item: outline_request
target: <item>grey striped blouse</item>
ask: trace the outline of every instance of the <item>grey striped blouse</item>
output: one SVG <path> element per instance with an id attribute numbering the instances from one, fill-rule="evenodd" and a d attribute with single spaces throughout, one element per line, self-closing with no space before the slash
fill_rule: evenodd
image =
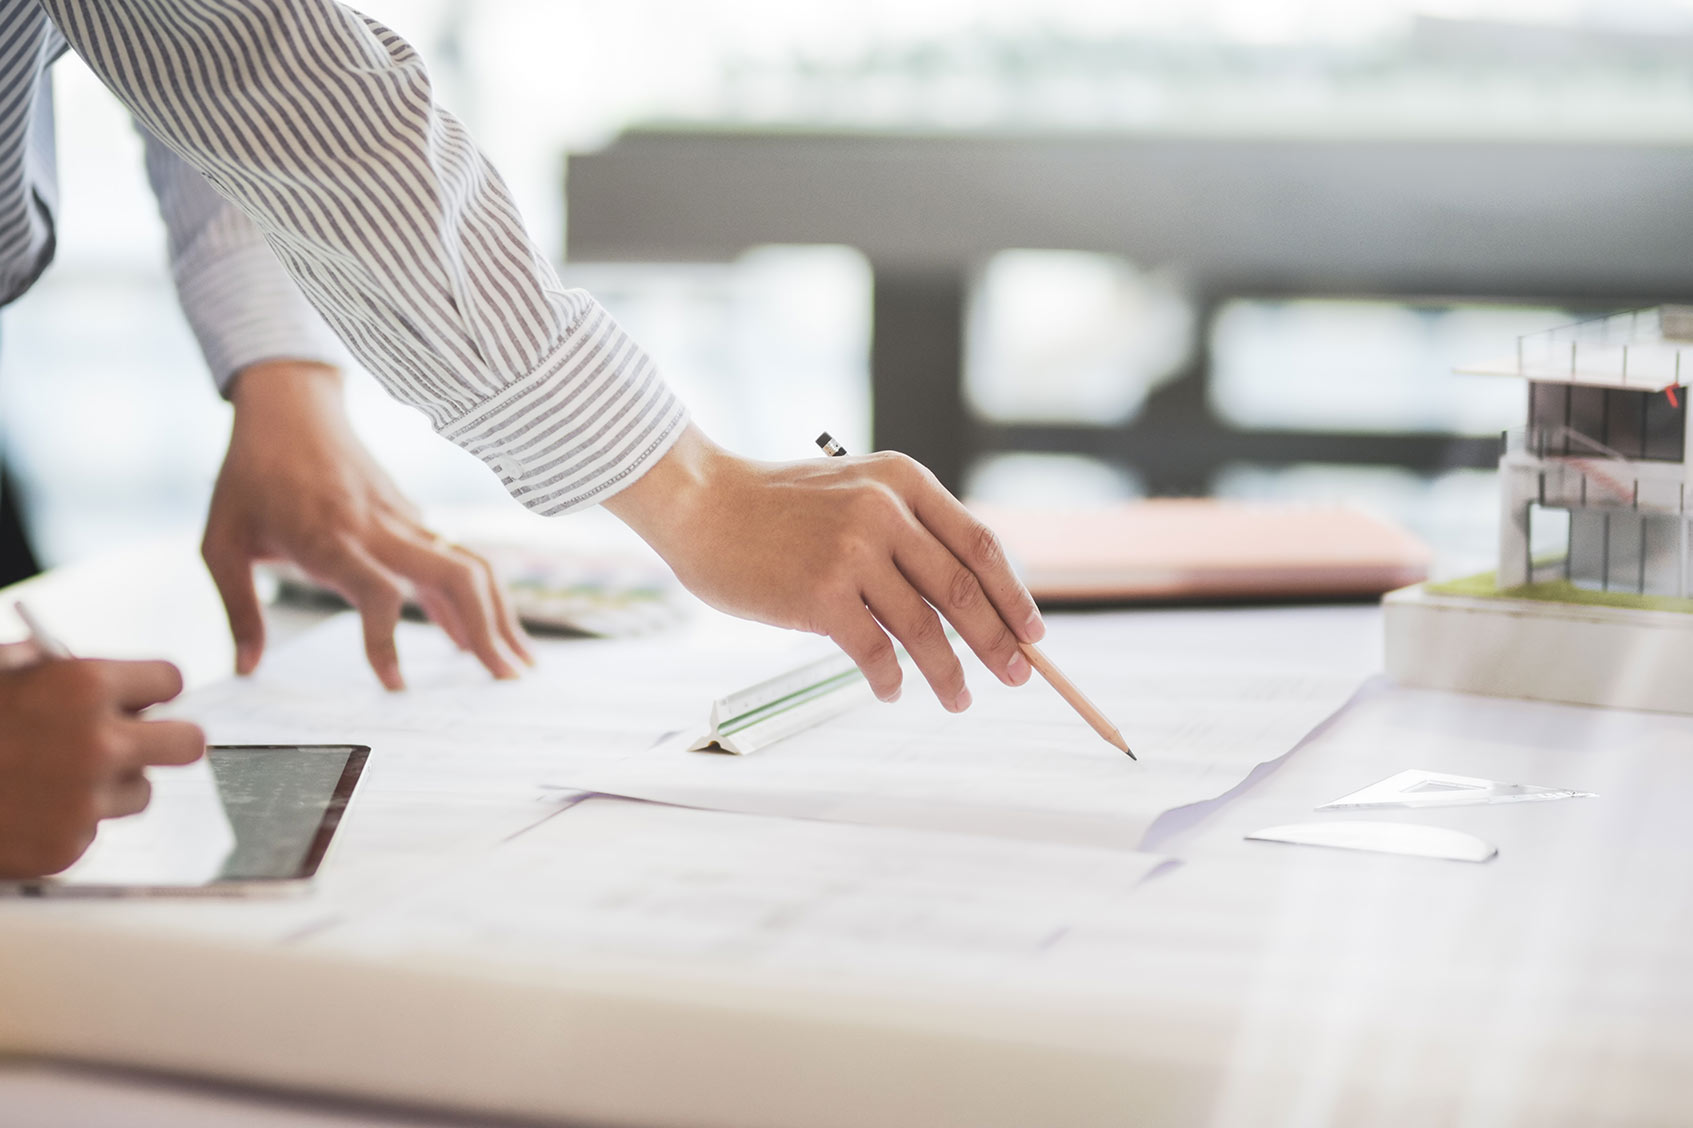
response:
<path id="1" fill-rule="evenodd" d="M 0 0 L 0 58 L 31 13 L 43 12 L 151 134 L 200 173 L 255 224 L 299 288 L 359 358 L 397 398 L 422 410 L 440 433 L 479 457 L 499 475 L 515 498 L 549 515 L 603 500 L 664 453 L 684 429 L 685 412 L 642 351 L 585 292 L 566 290 L 526 232 L 506 187 L 456 119 L 436 104 L 428 75 L 413 49 L 394 32 L 332 0 Z M 0 126 L 14 109 L 0 103 Z"/>

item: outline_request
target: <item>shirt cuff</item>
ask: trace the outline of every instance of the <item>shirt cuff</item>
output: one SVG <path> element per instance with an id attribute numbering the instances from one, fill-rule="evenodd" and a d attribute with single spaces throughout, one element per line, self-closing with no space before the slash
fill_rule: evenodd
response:
<path id="1" fill-rule="evenodd" d="M 651 360 L 599 305 L 587 299 L 584 314 L 566 338 L 528 376 L 438 429 L 442 435 L 488 464 L 515 499 L 537 513 L 553 516 L 600 503 L 634 482 L 672 447 L 685 429 L 688 414 L 660 377 Z"/>
<path id="2" fill-rule="evenodd" d="M 248 366 L 262 361 L 283 359 L 313 362 L 344 369 L 351 361 L 346 348 L 281 267 L 268 243 L 252 242 L 235 248 L 226 244 L 192 252 L 174 264 L 180 303 L 220 393 L 227 396 L 233 377 Z"/>

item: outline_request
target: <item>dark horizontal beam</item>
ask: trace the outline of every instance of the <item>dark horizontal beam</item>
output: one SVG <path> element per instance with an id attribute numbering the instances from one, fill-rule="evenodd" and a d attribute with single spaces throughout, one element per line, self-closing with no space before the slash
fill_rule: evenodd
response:
<path id="1" fill-rule="evenodd" d="M 911 135 L 647 128 L 629 131 L 599 152 L 570 155 L 566 174 L 569 257 L 579 260 L 727 260 L 761 243 L 840 243 L 860 248 L 879 270 L 966 271 L 1008 246 L 1119 253 L 1144 267 L 1166 269 L 1201 293 L 1442 293 L 1503 296 L 1540 292 L 1598 301 L 1693 295 L 1693 224 L 1681 222 L 1693 173 L 1693 147 L 1651 141 L 1196 136 L 1151 134 Z"/>
<path id="2" fill-rule="evenodd" d="M 1314 463 L 1402 467 L 1427 474 L 1458 468 L 1492 468 L 1499 462 L 1499 438 L 1435 434 L 1381 434 L 1304 431 L 1245 431 L 1219 427 L 1198 431 L 1134 426 L 1119 428 L 1042 424 L 972 423 L 969 447 L 978 454 L 1009 452 L 1076 453 L 1155 473 L 1160 478 L 1203 480 L 1230 462 L 1278 465 Z"/>

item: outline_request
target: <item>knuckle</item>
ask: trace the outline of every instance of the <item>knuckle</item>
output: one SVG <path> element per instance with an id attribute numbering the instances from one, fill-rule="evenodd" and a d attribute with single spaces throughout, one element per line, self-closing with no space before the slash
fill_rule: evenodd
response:
<path id="1" fill-rule="evenodd" d="M 925 678 L 939 697 L 945 700 L 953 700 L 964 689 L 966 684 L 963 669 L 956 659 L 950 652 L 924 662 L 920 666 Z"/>
<path id="2" fill-rule="evenodd" d="M 108 774 L 126 759 L 128 749 L 120 736 L 109 727 L 101 726 L 90 733 L 85 743 L 87 755 L 91 762 L 97 766 L 101 774 Z"/>
<path id="3" fill-rule="evenodd" d="M 903 508 L 897 493 L 887 485 L 879 482 L 869 482 L 854 491 L 852 498 L 852 517 L 860 523 L 879 523 Z"/>
<path id="4" fill-rule="evenodd" d="M 986 647 L 986 652 L 1002 659 L 1008 661 L 1013 654 L 1019 652 L 1018 640 L 1011 630 L 1001 622 L 992 639 Z"/>
<path id="5" fill-rule="evenodd" d="M 971 559 L 978 569 L 987 570 L 997 570 L 1006 566 L 1006 556 L 1000 540 L 992 530 L 984 524 L 975 522 L 968 531 Z"/>
<path id="6" fill-rule="evenodd" d="M 356 497 L 343 488 L 315 493 L 305 500 L 303 511 L 305 528 L 318 530 L 328 535 L 351 529 L 363 529 L 369 522 L 369 515 Z"/>
<path id="7" fill-rule="evenodd" d="M 363 568 L 356 542 L 346 537 L 330 526 L 314 521 L 304 521 L 297 527 L 275 535 L 274 547 L 281 556 L 291 559 L 315 579 L 345 592 L 344 587 L 359 575 Z"/>
<path id="8" fill-rule="evenodd" d="M 953 574 L 948 584 L 946 599 L 948 608 L 955 612 L 967 612 L 975 609 L 982 603 L 984 594 L 980 584 L 973 573 L 966 568 L 960 567 Z"/>
<path id="9" fill-rule="evenodd" d="M 910 641 L 913 646 L 925 649 L 947 647 L 946 630 L 939 617 L 931 612 L 926 612 L 917 619 L 910 632 Z"/>
<path id="10" fill-rule="evenodd" d="M 404 594 L 400 586 L 389 578 L 378 576 L 369 576 L 356 585 L 356 602 L 366 614 L 376 614 L 386 618 L 397 618 L 403 606 Z"/>
<path id="11" fill-rule="evenodd" d="M 337 532 L 338 525 L 332 520 L 314 520 L 307 522 L 295 541 L 295 551 L 301 561 L 318 567 L 331 569 L 345 567 L 353 554 L 348 544 Z"/>
<path id="12" fill-rule="evenodd" d="M 924 469 L 915 460 L 898 451 L 886 450 L 875 452 L 869 456 L 870 463 L 889 481 L 908 481 Z"/>
<path id="13" fill-rule="evenodd" d="M 862 650 L 863 662 L 881 668 L 897 666 L 897 653 L 893 644 L 887 636 L 880 634 Z"/>
<path id="14" fill-rule="evenodd" d="M 480 600 L 483 575 L 476 567 L 466 561 L 456 561 L 449 566 L 444 578 L 444 584 L 452 596 L 461 602 L 473 606 Z"/>

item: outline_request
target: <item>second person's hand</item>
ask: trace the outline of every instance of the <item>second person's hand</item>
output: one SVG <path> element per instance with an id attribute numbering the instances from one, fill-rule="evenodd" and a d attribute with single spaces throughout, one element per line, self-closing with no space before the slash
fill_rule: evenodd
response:
<path id="1" fill-rule="evenodd" d="M 314 580 L 342 594 L 361 614 L 367 659 L 384 687 L 403 689 L 394 632 L 409 593 L 460 648 L 473 653 L 496 678 L 517 677 L 517 663 L 533 661 L 523 632 L 486 560 L 433 534 L 359 441 L 345 418 L 340 373 L 321 365 L 276 360 L 251 366 L 238 374 L 231 395 L 236 410 L 229 449 L 214 490 L 202 553 L 224 602 L 237 648 L 237 673 L 248 674 L 256 667 L 264 649 L 264 621 L 253 578 L 254 563 L 269 559 L 293 560 Z"/>
<path id="2" fill-rule="evenodd" d="M 183 687 L 179 672 L 168 663 L 154 661 L 40 660 L 39 656 L 29 663 L 0 672 L 0 830 L 0 878 L 31 878 L 59 872 L 73 863 L 93 841 L 99 820 L 135 814 L 147 806 L 151 790 L 144 767 L 190 763 L 204 754 L 204 736 L 198 727 L 183 721 L 142 719 L 138 714 L 147 707 L 175 697 Z M 26 644 L 6 648 L 7 657 L 21 655 Z"/>

